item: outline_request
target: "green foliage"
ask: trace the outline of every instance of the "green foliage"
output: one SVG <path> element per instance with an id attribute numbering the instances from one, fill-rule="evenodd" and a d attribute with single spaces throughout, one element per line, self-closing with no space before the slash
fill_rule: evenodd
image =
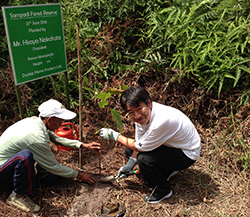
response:
<path id="1" fill-rule="evenodd" d="M 98 0 L 88 1 L 74 0 L 70 1 L 62 1 L 64 15 L 66 46 L 72 52 L 76 51 L 76 43 L 75 26 L 79 25 L 82 48 L 81 52 L 84 75 L 92 74 L 106 79 L 116 74 L 124 74 L 134 71 L 140 72 L 145 71 L 165 71 L 166 68 L 175 69 L 179 77 L 193 78 L 208 91 L 216 90 L 219 97 L 222 91 L 233 88 L 244 88 L 248 85 L 244 81 L 249 75 L 249 39 L 248 35 L 250 3 L 246 1 L 227 0 L 221 1 L 216 0 L 176 1 L 134 1 L 130 0 L 122 1 L 107 0 L 107 1 Z M 70 62 L 76 66 L 77 58 L 75 54 Z"/>
<path id="2" fill-rule="evenodd" d="M 148 14 L 147 19 L 141 40 L 148 41 L 153 45 L 147 51 L 146 59 L 152 63 L 151 55 L 155 55 L 158 64 L 169 65 L 171 68 L 180 69 L 180 77 L 186 77 L 195 76 L 198 82 L 209 91 L 211 89 L 217 89 L 219 96 L 224 86 L 226 90 L 230 88 L 234 88 L 249 76 L 249 48 L 249 12 L 249 2 L 245 1 L 225 1 L 205 0 L 201 1 L 176 1 L 167 7 L 165 7 L 161 4 L 152 12 Z"/>
<path id="3" fill-rule="evenodd" d="M 244 82 L 249 76 L 249 22 L 250 2 L 246 0 L 184 0 L 171 1 L 167 0 L 151 0 L 147 1 L 137 0 L 55 0 L 45 0 L 41 1 L 33 0 L 11 0 L 1 3 L 5 5 L 17 5 L 49 3 L 57 2 L 62 4 L 63 17 L 64 21 L 65 41 L 67 51 L 70 81 L 73 89 L 77 86 L 77 60 L 76 25 L 79 29 L 81 48 L 82 74 L 89 80 L 89 84 L 85 86 L 89 95 L 93 97 L 92 85 L 95 81 L 95 76 L 105 80 L 116 74 L 124 74 L 134 71 L 138 72 L 151 70 L 156 71 L 165 71 L 166 68 L 175 69 L 179 77 L 195 78 L 206 90 L 217 90 L 219 96 L 221 92 L 233 88 L 246 88 L 248 84 Z M 7 51 L 6 40 L 4 36 L 0 43 L 2 61 L 6 63 Z"/>

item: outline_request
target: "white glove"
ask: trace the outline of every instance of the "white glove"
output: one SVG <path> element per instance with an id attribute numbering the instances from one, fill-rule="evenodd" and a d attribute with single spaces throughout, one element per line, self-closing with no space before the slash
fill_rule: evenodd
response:
<path id="1" fill-rule="evenodd" d="M 125 165 L 119 169 L 118 173 L 118 177 L 119 177 L 123 174 L 125 174 L 131 171 L 137 163 L 137 159 L 136 159 L 132 157 L 130 157 L 126 165 Z"/>
<path id="2" fill-rule="evenodd" d="M 117 142 L 117 139 L 120 134 L 121 133 L 117 132 L 114 130 L 110 128 L 102 128 L 100 132 L 100 136 L 107 140 L 113 140 Z"/>

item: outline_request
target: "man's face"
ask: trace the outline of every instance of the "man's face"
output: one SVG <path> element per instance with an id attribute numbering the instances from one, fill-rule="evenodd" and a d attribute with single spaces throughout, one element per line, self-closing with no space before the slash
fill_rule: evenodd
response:
<path id="1" fill-rule="evenodd" d="M 147 124 L 148 124 L 150 119 L 151 115 L 152 104 L 150 100 L 149 100 L 147 105 L 143 102 L 140 103 L 138 107 L 135 107 L 127 105 L 128 114 L 132 121 L 136 122 L 142 125 Z"/>
<path id="2" fill-rule="evenodd" d="M 47 117 L 46 125 L 49 130 L 54 131 L 59 128 L 64 121 L 65 120 L 55 117 L 49 117 L 48 119 Z"/>

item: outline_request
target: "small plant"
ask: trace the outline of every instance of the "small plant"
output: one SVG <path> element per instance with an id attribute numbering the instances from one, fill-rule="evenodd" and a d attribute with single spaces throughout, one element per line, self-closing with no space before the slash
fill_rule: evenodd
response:
<path id="1" fill-rule="evenodd" d="M 102 109 L 106 109 L 106 113 L 111 113 L 113 121 L 116 123 L 117 127 L 121 133 L 123 132 L 122 127 L 122 122 L 120 114 L 116 109 L 110 109 L 109 107 L 112 94 L 113 95 L 119 95 L 125 90 L 128 88 L 126 85 L 122 84 L 121 86 L 121 90 L 110 88 L 108 92 L 102 92 L 96 95 L 95 98 L 99 99 L 102 101 L 98 102 L 98 106 Z M 109 115 L 108 114 L 107 117 L 107 121 L 109 117 Z"/>

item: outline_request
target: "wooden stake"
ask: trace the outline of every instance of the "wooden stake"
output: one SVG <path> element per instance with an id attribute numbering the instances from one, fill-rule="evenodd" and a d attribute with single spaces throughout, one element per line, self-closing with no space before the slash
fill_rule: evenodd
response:
<path id="1" fill-rule="evenodd" d="M 79 140 L 82 141 L 82 83 L 81 66 L 81 50 L 79 34 L 78 26 L 76 26 L 77 40 L 77 47 L 78 65 L 78 71 L 79 89 Z M 82 168 L 82 149 L 80 149 L 79 152 L 79 168 L 83 169 Z"/>
<path id="2" fill-rule="evenodd" d="M 67 105 L 67 109 L 70 109 L 70 102 L 69 91 L 68 80 L 68 76 L 67 71 L 64 72 L 65 82 L 66 96 L 67 102 L 66 107 Z"/>
<path id="3" fill-rule="evenodd" d="M 22 107 L 21 99 L 19 87 L 15 85 L 16 94 L 17 98 L 19 111 L 20 115 L 20 118 L 23 119 L 24 117 L 24 115 Z"/>

